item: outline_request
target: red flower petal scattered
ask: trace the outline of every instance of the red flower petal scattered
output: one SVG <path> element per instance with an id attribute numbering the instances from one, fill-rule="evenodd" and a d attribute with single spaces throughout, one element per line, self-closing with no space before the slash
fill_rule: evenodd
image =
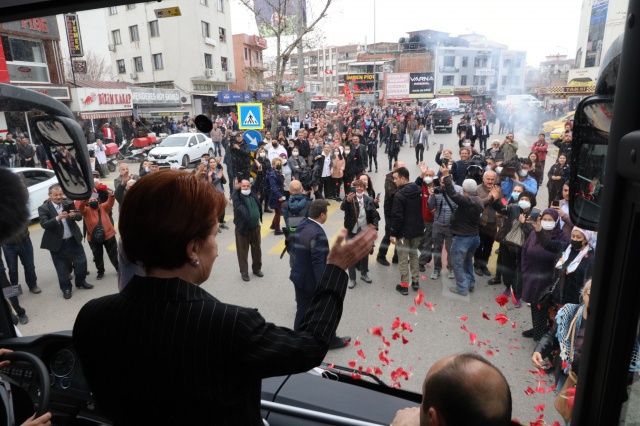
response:
<path id="1" fill-rule="evenodd" d="M 396 340 L 400 338 L 400 333 L 398 332 L 394 333 L 392 336 L 392 340 Z"/>
<path id="2" fill-rule="evenodd" d="M 367 331 L 371 334 L 377 336 L 382 336 L 382 334 L 383 328 L 379 326 L 375 326 L 373 327 L 372 327 Z"/>
<path id="3" fill-rule="evenodd" d="M 372 374 L 373 370 L 373 368 L 372 367 L 368 367 L 366 370 L 367 375 L 368 374 Z"/>
<path id="4" fill-rule="evenodd" d="M 545 404 L 541 403 L 542 404 L 539 404 L 535 406 L 535 410 L 538 412 L 543 412 L 545 409 Z"/>
<path id="5" fill-rule="evenodd" d="M 379 357 L 380 361 L 387 365 L 391 364 L 390 363 L 390 360 L 385 356 L 384 352 L 380 352 L 379 355 Z"/>
<path id="6" fill-rule="evenodd" d="M 565 370 L 569 366 L 567 361 L 563 361 L 562 364 L 562 369 Z"/>
<path id="7" fill-rule="evenodd" d="M 376 366 L 375 368 L 374 366 L 374 374 L 377 375 L 382 375 L 383 373 L 383 372 L 380 368 Z"/>
<path id="8" fill-rule="evenodd" d="M 434 309 L 434 307 L 433 303 L 429 302 L 425 302 L 425 306 L 431 311 L 435 310 Z"/>
<path id="9" fill-rule="evenodd" d="M 462 321 L 467 321 L 468 317 L 469 316 L 462 316 L 458 318 Z"/>
<path id="10" fill-rule="evenodd" d="M 469 331 L 464 323 L 460 328 L 465 331 L 468 332 L 469 332 Z"/>
<path id="11" fill-rule="evenodd" d="M 477 337 L 476 333 L 470 333 L 470 339 L 471 343 L 469 344 L 474 345 L 476 343 Z"/>
<path id="12" fill-rule="evenodd" d="M 353 379 L 358 380 L 362 378 L 361 374 L 356 373 L 352 373 L 351 375 Z"/>
<path id="13" fill-rule="evenodd" d="M 330 364 L 329 363 L 328 368 L 332 369 L 336 366 L 333 364 L 334 363 Z"/>
<path id="14" fill-rule="evenodd" d="M 491 350 L 487 350 L 486 353 L 486 355 L 491 356 L 495 355 L 493 354 L 495 353 Z"/>
<path id="15" fill-rule="evenodd" d="M 366 357 L 362 349 L 361 349 L 357 351 L 357 355 L 364 359 L 366 359 Z"/>
<path id="16" fill-rule="evenodd" d="M 527 396 L 530 396 L 534 394 L 535 392 L 535 390 L 533 388 L 529 387 L 524 391 Z"/>
<path id="17" fill-rule="evenodd" d="M 401 287 L 405 288 L 409 288 L 409 283 L 407 282 L 402 282 L 401 285 Z"/>
<path id="18" fill-rule="evenodd" d="M 556 421 L 551 425 L 554 426 L 561 426 L 559 422 L 557 421 Z"/>
<path id="19" fill-rule="evenodd" d="M 403 335 L 402 338 L 402 343 L 406 345 L 409 342 L 407 338 Z"/>
<path id="20" fill-rule="evenodd" d="M 356 360 L 352 360 L 348 362 L 348 364 L 351 368 L 355 368 L 355 367 L 357 363 L 357 361 Z"/>
<path id="21" fill-rule="evenodd" d="M 401 326 L 401 321 L 399 317 L 396 317 L 392 324 L 391 329 L 394 330 Z"/>
<path id="22" fill-rule="evenodd" d="M 354 343 L 354 346 L 360 346 L 361 344 L 361 343 L 357 338 Z"/>
<path id="23" fill-rule="evenodd" d="M 516 329 L 516 322 L 514 322 L 516 321 L 512 322 L 512 328 L 515 329 Z"/>
<path id="24" fill-rule="evenodd" d="M 494 319 L 500 323 L 502 325 L 509 321 L 507 316 L 506 315 L 502 313 L 497 313 L 499 314 L 496 314 Z"/>
<path id="25" fill-rule="evenodd" d="M 496 297 L 495 301 L 502 307 L 507 306 L 505 305 L 509 302 L 509 298 L 503 294 L 502 294 L 497 297 Z"/>
<path id="26" fill-rule="evenodd" d="M 414 302 L 417 306 L 421 305 L 424 298 L 424 294 L 422 290 L 420 289 L 419 288 L 417 296 L 414 298 Z"/>
<path id="27" fill-rule="evenodd" d="M 402 322 L 402 329 L 404 330 L 408 330 L 410 332 L 414 331 L 413 330 L 411 326 L 408 322 L 404 322 L 403 324 Z"/>
<path id="28" fill-rule="evenodd" d="M 384 345 L 388 347 L 390 346 L 390 342 L 386 340 L 386 339 L 383 335 L 382 337 L 382 341 Z"/>
<path id="29" fill-rule="evenodd" d="M 412 306 L 412 307 L 409 308 L 409 312 L 411 313 L 415 313 L 413 314 L 417 313 L 416 308 Z"/>
<path id="30" fill-rule="evenodd" d="M 487 320 L 491 320 L 490 319 L 489 315 L 485 312 L 483 312 L 482 315 L 483 318 Z"/>
<path id="31" fill-rule="evenodd" d="M 426 276 L 425 275 L 421 275 L 421 279 L 424 280 L 426 280 Z"/>

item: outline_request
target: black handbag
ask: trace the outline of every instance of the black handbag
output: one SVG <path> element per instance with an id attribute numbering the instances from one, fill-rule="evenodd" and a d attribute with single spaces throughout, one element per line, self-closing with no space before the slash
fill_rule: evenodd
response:
<path id="1" fill-rule="evenodd" d="M 101 217 L 101 212 L 102 211 L 98 210 L 99 216 L 99 220 L 97 225 L 96 225 L 91 233 L 91 242 L 97 244 L 101 244 L 104 242 L 105 236 L 105 232 L 102 224 Z"/>
<path id="2" fill-rule="evenodd" d="M 544 310 L 552 306 L 553 304 L 553 294 L 557 285 L 563 278 L 566 270 L 566 266 L 563 266 L 559 273 L 558 277 L 552 285 L 548 287 L 542 292 L 537 301 L 537 305 L 539 309 Z"/>

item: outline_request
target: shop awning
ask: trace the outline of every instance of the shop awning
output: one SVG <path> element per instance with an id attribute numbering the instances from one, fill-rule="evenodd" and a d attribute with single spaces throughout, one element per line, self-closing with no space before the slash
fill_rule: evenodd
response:
<path id="1" fill-rule="evenodd" d="M 474 99 L 471 95 L 461 94 L 462 95 L 458 95 L 460 101 L 465 102 L 473 102 L 474 100 Z"/>
<path id="2" fill-rule="evenodd" d="M 117 110 L 115 111 L 109 111 L 95 112 L 85 113 L 81 112 L 80 115 L 82 119 L 102 119 L 107 118 L 124 117 L 128 117 L 133 115 L 132 110 Z"/>

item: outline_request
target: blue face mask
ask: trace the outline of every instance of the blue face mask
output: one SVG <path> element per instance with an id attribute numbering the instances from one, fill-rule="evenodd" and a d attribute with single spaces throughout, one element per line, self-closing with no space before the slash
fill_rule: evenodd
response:
<path id="1" fill-rule="evenodd" d="M 520 195 L 520 193 L 514 192 L 513 191 L 511 195 L 512 199 L 513 199 L 517 201 Z"/>

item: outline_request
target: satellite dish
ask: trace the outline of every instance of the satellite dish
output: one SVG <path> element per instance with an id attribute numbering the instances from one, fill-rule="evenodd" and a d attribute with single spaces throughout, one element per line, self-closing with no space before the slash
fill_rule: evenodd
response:
<path id="1" fill-rule="evenodd" d="M 207 134 L 211 132 L 213 128 L 213 124 L 211 120 L 207 116 L 203 115 L 199 115 L 195 117 L 194 122 L 197 129 L 201 132 Z"/>

